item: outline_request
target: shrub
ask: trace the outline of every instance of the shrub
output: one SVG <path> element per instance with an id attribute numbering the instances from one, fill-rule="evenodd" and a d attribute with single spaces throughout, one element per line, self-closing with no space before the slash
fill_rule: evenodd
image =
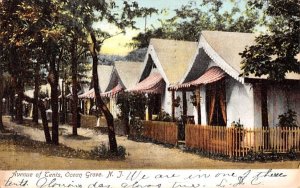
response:
<path id="1" fill-rule="evenodd" d="M 171 115 L 166 112 L 163 110 L 160 112 L 159 112 L 158 116 L 153 120 L 158 121 L 163 121 L 168 122 L 172 121 L 172 119 Z"/>
<path id="2" fill-rule="evenodd" d="M 297 122 L 296 124 L 297 116 L 296 112 L 290 109 L 287 112 L 282 114 L 278 116 L 279 122 L 279 126 L 282 127 L 297 127 Z"/>
<path id="3" fill-rule="evenodd" d="M 243 129 L 244 125 L 240 123 L 240 118 L 239 120 L 235 122 L 234 120 L 231 124 L 231 126 L 234 128 L 238 128 Z"/>
<path id="4" fill-rule="evenodd" d="M 131 131 L 131 135 L 133 132 L 133 136 L 141 137 L 140 136 L 142 135 L 143 125 L 142 121 L 138 118 L 134 118 L 130 120 Z"/>
<path id="5" fill-rule="evenodd" d="M 99 146 L 98 146 L 91 150 L 91 155 L 95 156 L 102 159 L 118 158 L 125 159 L 126 153 L 126 148 L 122 146 L 118 146 L 118 150 L 117 153 L 113 153 L 108 149 L 110 148 L 103 143 Z"/>

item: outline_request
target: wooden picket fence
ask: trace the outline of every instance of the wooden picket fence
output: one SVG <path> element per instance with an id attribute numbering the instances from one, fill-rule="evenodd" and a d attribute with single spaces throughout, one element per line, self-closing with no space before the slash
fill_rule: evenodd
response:
<path id="1" fill-rule="evenodd" d="M 178 140 L 177 138 L 178 136 L 178 131 L 177 124 L 174 122 L 170 122 L 152 121 L 143 121 L 143 136 L 147 138 L 151 139 L 158 142 L 169 144 L 176 145 Z"/>
<path id="2" fill-rule="evenodd" d="M 230 157 L 235 157 L 244 156 L 250 151 L 267 153 L 269 152 L 286 153 L 292 150 L 296 152 L 300 152 L 300 127 L 290 128 L 279 128 L 281 127 L 267 128 L 242 129 L 234 128 L 229 128 L 217 126 L 208 126 L 194 125 L 188 124 L 185 128 L 185 141 L 188 148 L 194 149 L 198 149 L 212 153 L 217 153 L 226 155 Z"/>

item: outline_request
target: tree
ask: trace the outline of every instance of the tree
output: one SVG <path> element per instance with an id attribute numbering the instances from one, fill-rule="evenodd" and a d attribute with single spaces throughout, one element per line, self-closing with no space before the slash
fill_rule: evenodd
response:
<path id="1" fill-rule="evenodd" d="M 43 61 L 47 63 L 48 81 L 51 86 L 52 127 L 52 143 L 56 145 L 59 143 L 58 136 L 58 89 L 59 69 L 60 65 L 63 61 L 63 55 L 67 51 L 71 56 L 73 75 L 74 96 L 77 94 L 76 86 L 78 57 L 77 44 L 84 40 L 87 41 L 89 34 L 91 41 L 91 45 L 90 52 L 93 58 L 93 80 L 97 104 L 98 108 L 102 110 L 108 123 L 109 133 L 110 150 L 115 153 L 117 152 L 117 145 L 114 132 L 113 117 L 103 102 L 100 96 L 97 71 L 98 59 L 98 53 L 104 40 L 112 36 L 100 29 L 96 31 L 93 27 L 94 21 L 104 21 L 115 25 L 123 31 L 128 27 L 134 27 L 134 18 L 155 12 L 155 9 L 140 8 L 136 2 L 124 1 L 119 6 L 113 1 L 108 2 L 103 0 L 90 0 L 74 1 L 68 0 L 63 2 L 47 0 L 40 1 L 30 0 L 3 0 L 1 4 L 0 15 L 1 31 L 0 36 L 4 44 L 4 53 L 1 52 L 1 60 L 5 59 L 4 63 L 8 62 L 8 70 L 11 74 L 13 78 L 19 99 L 19 105 L 25 99 L 38 105 L 42 109 L 40 104 L 24 95 L 24 76 L 29 75 L 27 70 L 33 70 L 32 56 L 33 49 L 40 49 L 40 53 L 44 57 Z M 21 120 L 23 114 L 19 113 Z M 69 43 L 71 47 L 64 45 Z M 23 109 L 20 106 L 16 109 Z M 37 62 L 41 59 L 36 58 Z"/>
<path id="2" fill-rule="evenodd" d="M 121 93 L 117 98 L 117 105 L 121 111 L 120 114 L 121 119 L 123 120 L 125 125 L 126 131 L 127 134 L 130 135 L 130 126 L 134 126 L 135 121 L 138 116 L 142 120 L 145 116 L 145 111 L 148 104 L 149 106 L 149 102 L 147 98 L 144 94 L 140 93 L 129 93 L 125 92 L 127 93 Z M 131 120 L 131 123 L 129 126 L 129 116 Z M 132 127 L 135 128 L 137 127 Z"/>
<path id="3" fill-rule="evenodd" d="M 18 122 L 22 124 L 22 100 L 24 99 L 35 104 L 36 104 L 36 101 L 24 95 L 24 84 L 30 82 L 32 77 L 32 67 L 35 49 L 42 46 L 41 44 L 43 40 L 42 31 L 45 27 L 47 21 L 42 18 L 41 2 L 37 2 L 28 0 L 26 1 L 20 1 L 16 0 L 14 1 L 4 0 L 0 5 L 0 25 L 1 29 L 0 38 L 2 39 L 3 47 L 1 53 L 1 67 L 4 67 L 3 71 L 10 73 L 12 82 L 11 85 L 17 92 L 18 98 L 18 104 L 16 108 L 18 112 Z M 47 143 L 51 142 L 47 120 L 42 117 L 44 128 Z M 45 108 L 40 100 L 38 106 L 40 106 L 41 114 L 45 114 Z M 10 93 L 12 94 L 14 99 L 14 93 Z"/>
<path id="4" fill-rule="evenodd" d="M 92 70 L 93 76 L 93 81 L 97 107 L 102 111 L 106 119 L 108 127 L 108 133 L 110 148 L 111 153 L 117 153 L 117 144 L 115 136 L 114 125 L 113 117 L 109 110 L 106 106 L 101 98 L 100 94 L 98 78 L 97 70 L 98 60 L 98 53 L 100 50 L 102 45 L 105 40 L 112 36 L 107 33 L 103 32 L 98 32 L 98 39 L 95 30 L 90 26 L 92 25 L 87 25 L 87 29 L 90 33 L 91 38 L 92 42 L 90 47 L 90 51 L 93 59 L 93 66 Z M 110 23 L 114 24 L 119 28 L 123 30 L 127 27 L 134 27 L 134 23 L 133 18 L 140 16 L 145 16 L 146 11 L 148 15 L 157 11 L 154 9 L 139 8 L 138 4 L 136 2 L 130 3 L 123 1 L 122 11 L 118 14 L 113 14 L 113 9 L 119 8 L 114 2 L 106 3 L 102 2 L 101 9 L 97 10 L 101 10 L 99 20 L 106 20 Z M 103 7 L 103 3 L 105 4 Z"/>
<path id="5" fill-rule="evenodd" d="M 0 105 L 0 132 L 3 131 L 4 131 L 3 121 L 2 118 L 3 106 L 2 99 L 4 96 L 5 90 L 7 90 L 7 84 L 8 86 L 10 82 L 10 78 L 9 75 L 5 74 L 0 70 L 0 100 L 1 98 Z"/>
<path id="6" fill-rule="evenodd" d="M 255 29 L 256 25 L 260 22 L 258 10 L 251 9 L 247 4 L 244 8 L 237 2 L 229 0 L 226 1 L 227 4 L 232 4 L 232 8 L 227 10 L 226 8 L 224 11 L 225 2 L 220 0 L 208 1 L 190 1 L 187 5 L 183 5 L 180 9 L 175 9 L 176 15 L 166 20 L 160 20 L 162 26 L 158 28 L 153 28 L 144 33 L 140 33 L 135 37 L 133 39 L 132 46 L 139 48 L 147 47 L 151 38 L 158 38 L 178 40 L 197 41 L 202 30 L 212 30 L 242 32 L 251 32 Z"/>
<path id="7" fill-rule="evenodd" d="M 268 28 L 267 32 L 255 38 L 256 44 L 246 48 L 241 54 L 244 60 L 242 62 L 243 75 L 248 76 L 249 74 L 253 74 L 259 77 L 266 74 L 269 79 L 277 81 L 284 81 L 286 73 L 293 72 L 300 73 L 300 65 L 299 58 L 297 61 L 296 57 L 300 52 L 300 42 L 299 38 L 300 28 L 300 2 L 297 0 L 272 0 L 266 1 L 256 0 L 249 4 L 254 8 L 263 9 L 268 20 Z"/>

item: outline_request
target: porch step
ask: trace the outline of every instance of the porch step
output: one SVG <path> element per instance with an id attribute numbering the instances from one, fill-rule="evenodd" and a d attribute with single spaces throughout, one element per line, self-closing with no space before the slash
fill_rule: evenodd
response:
<path id="1" fill-rule="evenodd" d="M 181 140 L 177 142 L 177 146 L 182 150 L 186 149 L 185 148 L 185 141 L 183 140 Z"/>
<path id="2" fill-rule="evenodd" d="M 178 140 L 177 144 L 180 145 L 185 145 L 186 142 L 183 140 Z"/>

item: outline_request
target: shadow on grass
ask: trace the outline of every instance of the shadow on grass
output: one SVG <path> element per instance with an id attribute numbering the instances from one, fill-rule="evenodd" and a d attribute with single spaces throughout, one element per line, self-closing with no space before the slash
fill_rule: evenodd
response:
<path id="1" fill-rule="evenodd" d="M 97 160 L 101 160 L 105 159 L 112 160 L 121 160 L 125 159 L 125 157 L 113 156 L 104 154 L 104 156 L 101 152 L 97 154 L 94 150 L 88 151 L 76 149 L 69 147 L 66 146 L 62 144 L 57 145 L 49 144 L 43 142 L 32 140 L 29 138 L 25 136 L 13 133 L 9 135 L 0 135 L 0 144 L 6 145 L 8 146 L 12 145 L 16 146 L 17 150 L 21 152 L 36 153 L 37 153 L 48 156 L 52 156 L 68 158 L 76 158 L 80 159 Z"/>
<path id="2" fill-rule="evenodd" d="M 92 138 L 90 137 L 86 137 L 81 135 L 77 135 L 67 134 L 68 135 L 63 135 L 63 137 L 67 139 L 78 140 L 89 140 Z"/>

